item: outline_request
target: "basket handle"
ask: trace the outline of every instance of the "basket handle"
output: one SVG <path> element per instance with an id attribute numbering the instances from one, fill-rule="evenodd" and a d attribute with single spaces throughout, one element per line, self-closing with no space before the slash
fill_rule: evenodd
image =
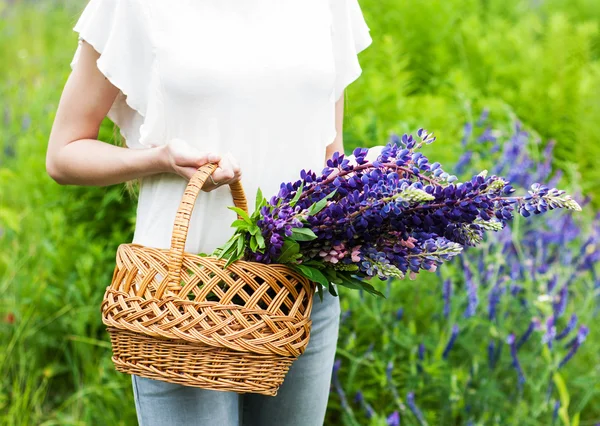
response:
<path id="1" fill-rule="evenodd" d="M 212 163 L 207 163 L 199 168 L 194 174 L 188 183 L 177 211 L 172 234 L 169 256 L 168 271 L 168 280 L 163 280 L 155 295 L 156 298 L 161 298 L 167 286 L 174 288 L 180 287 L 179 283 L 180 273 L 189 224 L 193 208 L 198 195 L 207 178 L 216 170 L 218 164 Z M 238 181 L 229 185 L 231 190 L 234 205 L 248 213 L 247 200 L 241 182 Z"/>

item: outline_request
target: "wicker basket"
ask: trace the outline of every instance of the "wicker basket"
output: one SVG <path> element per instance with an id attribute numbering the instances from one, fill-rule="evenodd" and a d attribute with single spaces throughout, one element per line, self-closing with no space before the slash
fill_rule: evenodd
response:
<path id="1" fill-rule="evenodd" d="M 200 168 L 188 183 L 176 216 L 170 249 L 158 249 L 135 244 L 121 244 L 117 249 L 116 264 L 111 285 L 107 287 L 101 307 L 103 321 L 110 335 L 113 352 L 112 359 L 118 371 L 173 383 L 216 390 L 275 395 L 293 361 L 304 352 L 310 338 L 311 314 L 315 284 L 283 265 L 236 261 L 224 270 L 225 260 L 183 252 L 191 213 L 200 188 L 217 166 L 210 163 Z M 240 182 L 231 185 L 234 204 L 247 212 L 246 198 Z"/>

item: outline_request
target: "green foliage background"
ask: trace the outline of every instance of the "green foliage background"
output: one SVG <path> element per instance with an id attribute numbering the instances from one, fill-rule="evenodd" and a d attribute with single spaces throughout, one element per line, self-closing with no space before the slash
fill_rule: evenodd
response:
<path id="1" fill-rule="evenodd" d="M 83 6 L 83 1 L 0 2 L 0 343 L 4 349 L 0 354 L 0 420 L 9 425 L 135 424 L 130 378 L 116 373 L 110 360 L 110 345 L 99 315 L 99 303 L 111 276 L 117 244 L 132 240 L 135 203 L 120 187 L 60 187 L 45 174 L 45 153 L 49 132 L 76 43 L 76 34 L 71 30 Z M 414 132 L 420 126 L 436 133 L 438 140 L 425 154 L 434 161 L 451 164 L 459 158 L 463 122 L 474 120 L 483 107 L 491 107 L 492 119 L 502 123 L 506 116 L 518 116 L 526 125 L 537 130 L 543 141 L 557 140 L 553 166 L 566 169 L 572 161 L 578 166 L 567 174 L 598 205 L 600 190 L 600 169 L 597 164 L 600 153 L 600 2 L 591 0 L 359 0 L 374 41 L 360 56 L 364 74 L 348 88 L 344 137 L 347 148 L 384 144 L 390 133 Z M 598 404 L 580 400 L 574 409 L 581 412 L 581 425 L 599 421 Z M 589 374 L 599 378 L 597 355 L 600 344 L 596 339 L 588 356 Z M 385 302 L 387 311 L 407 302 L 405 292 L 398 292 Z M 107 119 L 98 138 L 114 143 L 112 124 Z M 348 296 L 345 303 L 352 303 L 354 296 Z M 338 406 L 332 396 L 332 411 Z M 370 327 L 367 333 L 379 333 Z"/>

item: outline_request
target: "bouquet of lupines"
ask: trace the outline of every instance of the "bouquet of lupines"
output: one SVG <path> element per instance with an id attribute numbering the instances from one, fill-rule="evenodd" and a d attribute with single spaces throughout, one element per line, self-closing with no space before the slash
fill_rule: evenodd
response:
<path id="1" fill-rule="evenodd" d="M 486 169 L 465 182 L 457 182 L 457 177 L 445 171 L 438 162 L 431 163 L 419 150 L 422 146 L 436 141 L 432 134 L 420 128 L 417 140 L 410 135 L 392 139 L 375 157 L 365 148 L 355 148 L 352 159 L 335 152 L 320 175 L 303 169 L 297 182 L 282 183 L 278 194 L 267 201 L 258 189 L 255 212 L 250 215 L 235 207 L 230 207 L 242 216 L 231 225 L 237 229 L 231 239 L 213 254 L 232 262 L 241 259 L 258 262 L 286 264 L 311 280 L 322 284 L 334 295 L 338 295 L 332 283 L 384 296 L 366 281 L 376 276 L 382 279 L 392 277 L 403 278 L 408 274 L 411 280 L 422 270 L 433 272 L 443 262 L 460 253 L 464 246 L 475 246 L 481 242 L 485 231 L 499 231 L 512 219 L 515 208 L 524 217 L 540 214 L 558 207 L 581 211 L 579 204 L 563 191 L 535 183 L 525 196 L 509 196 L 516 190 L 501 176 L 487 176 Z M 322 286 L 317 287 L 322 299 Z"/>

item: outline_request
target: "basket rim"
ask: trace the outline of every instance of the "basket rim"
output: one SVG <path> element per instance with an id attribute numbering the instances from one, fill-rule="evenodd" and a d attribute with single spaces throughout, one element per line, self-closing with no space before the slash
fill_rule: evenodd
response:
<path id="1" fill-rule="evenodd" d="M 244 260 L 237 260 L 231 263 L 242 266 L 248 264 L 260 265 L 268 269 L 274 269 L 285 268 L 292 271 L 300 277 L 310 282 L 314 282 L 310 280 L 292 268 L 288 265 L 279 263 L 272 263 L 268 264 Z M 121 243 L 117 248 L 117 252 L 121 251 L 123 246 L 134 248 L 157 250 L 166 254 L 171 253 L 171 248 L 164 248 L 154 247 L 137 243 Z M 184 251 L 182 255 L 186 256 L 199 257 L 204 259 L 208 259 L 215 262 L 226 263 L 226 259 L 222 259 L 208 254 L 202 256 L 198 254 Z"/>

